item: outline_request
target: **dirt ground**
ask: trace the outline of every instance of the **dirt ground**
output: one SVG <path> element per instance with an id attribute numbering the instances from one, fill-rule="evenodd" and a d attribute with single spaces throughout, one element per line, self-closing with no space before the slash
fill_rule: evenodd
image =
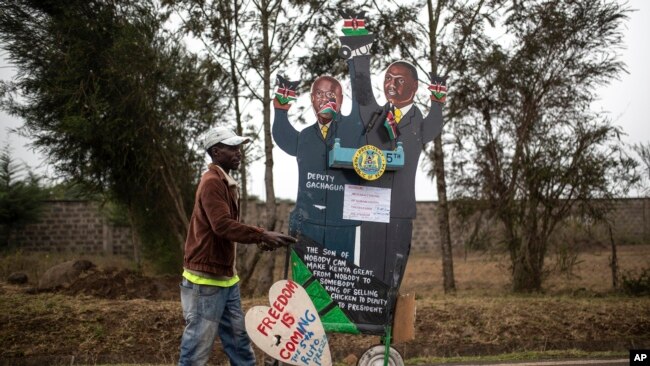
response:
<path id="1" fill-rule="evenodd" d="M 440 261 L 429 254 L 410 257 L 401 292 L 415 292 L 417 301 L 416 340 L 394 345 L 406 359 L 433 356 L 482 355 L 528 350 L 580 349 L 591 351 L 626 351 L 631 348 L 650 348 L 650 297 L 627 297 L 611 290 L 611 273 L 607 267 L 609 256 L 605 249 L 580 254 L 578 263 L 570 274 L 550 271 L 546 280 L 546 293 L 533 295 L 513 295 L 509 293 L 507 262 L 502 256 L 477 253 L 456 257 L 455 270 L 458 291 L 456 295 L 444 295 L 440 285 Z M 178 295 L 179 276 L 145 278 L 132 271 L 100 268 L 94 275 L 85 277 L 68 288 L 54 292 L 40 293 L 27 287 L 0 284 L 0 364 L 25 365 L 87 363 L 173 363 L 177 355 L 183 323 Z M 378 343 L 378 337 L 331 334 L 332 357 L 337 363 L 352 354 L 358 357 L 371 345 Z M 620 247 L 619 258 L 622 272 L 647 268 L 650 258 L 650 245 Z M 226 364 L 220 345 L 216 345 L 211 364 Z M 244 307 L 265 304 L 265 298 L 244 299 Z M 258 352 L 258 360 L 261 365 L 265 356 Z"/>

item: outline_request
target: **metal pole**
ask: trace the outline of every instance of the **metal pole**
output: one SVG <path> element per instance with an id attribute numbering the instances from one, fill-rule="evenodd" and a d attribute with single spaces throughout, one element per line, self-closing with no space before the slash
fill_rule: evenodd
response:
<path id="1" fill-rule="evenodd" d="M 388 366 L 389 361 L 390 349 L 391 339 L 392 327 L 388 324 L 386 327 L 384 339 L 385 350 L 384 355 L 384 366 Z"/>

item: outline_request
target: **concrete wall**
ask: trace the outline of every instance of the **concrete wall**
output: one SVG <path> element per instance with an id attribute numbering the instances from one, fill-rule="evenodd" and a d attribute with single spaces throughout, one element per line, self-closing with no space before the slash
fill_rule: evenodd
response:
<path id="1" fill-rule="evenodd" d="M 98 203 L 89 201 L 46 201 L 39 222 L 28 225 L 12 235 L 12 241 L 25 251 L 54 252 L 74 252 L 88 254 L 99 254 L 99 253 L 131 256 L 133 249 L 130 226 L 121 226 L 113 224 L 102 214 Z"/>
<path id="2" fill-rule="evenodd" d="M 27 251 L 59 252 L 64 251 L 92 254 L 132 255 L 132 240 L 130 228 L 113 224 L 100 211 L 98 203 L 86 201 L 47 201 L 40 222 L 29 225 L 15 234 L 14 241 L 18 246 Z M 636 199 L 621 199 L 613 202 L 615 209 L 612 214 L 614 239 L 620 244 L 650 242 L 650 197 Z M 436 254 L 440 252 L 440 238 L 437 219 L 437 202 L 417 202 L 418 215 L 414 225 L 412 247 L 412 252 L 427 252 Z M 585 221 L 576 218 L 568 221 L 562 228 L 558 228 L 556 238 L 570 242 L 609 243 L 609 231 L 600 224 Z M 460 249 L 465 246 L 475 228 L 474 221 L 462 223 L 452 209 L 450 220 L 453 246 Z M 479 241 L 494 241 L 498 236 L 498 225 L 481 217 L 482 223 L 473 239 Z M 248 206 L 248 214 L 245 221 L 251 225 L 264 226 L 265 220 L 265 204 L 251 202 Z M 288 232 L 288 215 L 293 206 L 289 203 L 278 203 L 278 226 L 281 231 Z"/>

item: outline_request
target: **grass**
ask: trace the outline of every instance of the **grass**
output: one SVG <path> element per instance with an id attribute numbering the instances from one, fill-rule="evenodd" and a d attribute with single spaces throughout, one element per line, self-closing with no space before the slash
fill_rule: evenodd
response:
<path id="1" fill-rule="evenodd" d="M 404 360 L 405 365 L 428 365 L 432 364 L 437 365 L 478 362 L 509 362 L 528 361 L 551 360 L 574 359 L 604 359 L 627 358 L 629 352 L 615 352 L 611 351 L 603 352 L 589 352 L 573 349 L 568 350 L 528 351 L 486 356 L 464 357 L 430 357 L 426 358 L 418 357 Z M 113 366 L 168 366 L 174 364 L 118 364 Z M 336 362 L 334 366 L 348 366 L 345 362 Z M 103 366 L 109 365 L 99 365 Z"/>
<path id="2" fill-rule="evenodd" d="M 55 265 L 70 260 L 86 259 L 100 267 L 106 268 L 110 267 L 135 269 L 135 263 L 127 258 L 116 256 L 94 255 L 82 255 L 71 252 L 51 253 L 31 253 L 19 251 L 13 252 L 0 252 L 0 279 L 6 279 L 11 273 L 18 272 L 24 272 L 28 276 L 30 284 L 36 285 L 41 276 L 50 268 Z"/>
<path id="3" fill-rule="evenodd" d="M 487 356 L 467 357 L 432 357 L 424 358 L 418 357 L 404 360 L 405 365 L 425 365 L 429 364 L 440 365 L 455 363 L 486 362 L 512 362 L 523 361 L 546 360 L 575 359 L 603 359 L 628 358 L 628 352 L 590 352 L 574 349 L 569 350 L 533 351 L 528 351 Z M 110 366 L 169 366 L 174 364 L 114 364 Z M 348 366 L 343 362 L 336 362 L 334 366 Z M 95 366 L 109 366 L 107 364 Z"/>
<path id="4" fill-rule="evenodd" d="M 579 262 L 573 267 L 571 275 L 560 271 L 556 265 L 558 259 L 551 255 L 546 261 L 545 266 L 547 271 L 543 287 L 546 295 L 593 296 L 605 296 L 613 292 L 611 271 L 609 264 L 611 254 L 608 247 L 594 247 L 589 250 L 578 253 Z M 504 253 L 470 253 L 466 256 L 457 252 L 454 258 L 454 272 L 457 289 L 457 296 L 512 296 L 511 290 L 509 266 L 509 259 Z M 441 277 L 442 265 L 439 254 L 435 253 L 420 253 L 410 256 L 400 292 L 404 293 L 415 292 L 419 298 L 444 296 Z M 639 271 L 650 266 L 650 245 L 627 245 L 618 247 L 617 253 L 619 273 Z"/>
<path id="5" fill-rule="evenodd" d="M 545 284 L 545 292 L 540 294 L 517 295 L 510 292 L 507 256 L 483 253 L 455 256 L 455 271 L 458 290 L 455 295 L 445 295 L 441 286 L 441 260 L 432 254 L 411 255 L 401 292 L 415 292 L 417 297 L 416 340 L 394 345 L 409 364 L 549 359 L 582 357 L 595 358 L 620 357 L 626 355 L 629 348 L 650 348 L 650 297 L 630 297 L 611 289 L 608 249 L 596 248 L 588 252 L 582 252 L 571 276 L 553 270 L 549 271 Z M 117 300 L 108 300 L 85 296 L 68 296 L 52 293 L 28 294 L 20 287 L 0 283 L 0 363 L 12 364 L 12 360 L 42 360 L 41 364 L 70 364 L 73 356 L 76 364 L 171 365 L 177 355 L 183 323 L 179 301 Z M 0 272 L 25 268 L 41 274 L 48 265 L 75 257 L 52 255 L 30 255 L 16 253 L 0 258 Z M 377 337 L 331 334 L 331 348 L 333 359 L 338 364 L 351 353 L 360 358 L 363 351 L 377 343 Z M 650 245 L 619 246 L 619 265 L 622 271 L 638 270 L 650 264 Z M 120 265 L 118 258 L 87 258 L 101 266 L 130 266 L 128 262 Z M 267 297 L 244 299 L 244 308 L 268 302 Z M 218 345 L 211 360 L 213 364 L 224 364 L 224 354 Z M 550 258 L 547 267 L 553 269 L 554 259 Z M 263 361 L 263 355 L 257 352 L 258 360 Z"/>
<path id="6" fill-rule="evenodd" d="M 599 352 L 590 352 L 574 349 L 568 350 L 532 351 L 519 352 L 495 355 L 467 357 L 434 357 L 422 358 L 418 357 L 405 360 L 406 365 L 443 364 L 458 363 L 481 362 L 508 362 L 549 360 L 572 359 L 603 359 L 624 358 L 628 358 L 628 352 L 611 351 Z"/>

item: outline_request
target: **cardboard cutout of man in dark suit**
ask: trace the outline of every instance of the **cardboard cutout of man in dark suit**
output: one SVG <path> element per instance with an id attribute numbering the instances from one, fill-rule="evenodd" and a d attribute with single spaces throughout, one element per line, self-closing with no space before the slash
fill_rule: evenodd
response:
<path id="1" fill-rule="evenodd" d="M 363 222 L 361 226 L 360 248 L 361 268 L 374 270 L 374 275 L 387 284 L 400 283 L 410 249 L 412 233 L 412 222 L 416 215 L 414 186 L 419 157 L 424 145 L 432 140 L 440 133 L 442 124 L 442 104 L 432 101 L 428 115 L 424 118 L 418 107 L 412 104 L 418 87 L 417 69 L 407 61 L 398 61 L 390 65 L 385 73 L 384 90 L 388 102 L 382 107 L 376 101 L 372 92 L 370 77 L 370 56 L 366 54 L 361 55 L 353 53 L 350 75 L 354 79 L 352 99 L 359 104 L 360 115 L 366 130 L 365 143 L 375 146 L 383 150 L 393 150 L 397 142 L 401 142 L 404 150 L 405 164 L 399 171 L 386 171 L 382 177 L 374 181 L 364 181 L 364 185 L 391 189 L 390 223 Z M 391 123 L 395 125 L 396 138 L 391 138 L 387 118 L 392 115 Z"/>
<path id="2" fill-rule="evenodd" d="M 359 127 L 358 117 L 356 122 L 349 121 L 340 115 L 340 106 L 342 102 L 342 87 L 337 80 L 329 76 L 321 76 L 314 81 L 311 90 L 311 102 L 318 121 L 299 132 L 288 121 L 288 108 L 274 100 L 275 116 L 272 132 L 275 142 L 286 153 L 296 157 L 299 171 L 299 184 L 296 205 L 290 216 L 290 234 L 295 235 L 304 235 L 327 248 L 339 252 L 348 252 L 342 257 L 351 259 L 354 254 L 355 232 L 360 222 L 355 220 L 346 220 L 342 219 L 344 184 L 359 184 L 359 177 L 351 170 L 329 168 L 328 153 L 333 147 L 335 138 L 339 137 L 344 144 L 356 144 L 361 131 L 358 127 L 353 131 L 355 122 Z M 352 113 L 357 113 L 357 109 L 353 107 Z"/>

